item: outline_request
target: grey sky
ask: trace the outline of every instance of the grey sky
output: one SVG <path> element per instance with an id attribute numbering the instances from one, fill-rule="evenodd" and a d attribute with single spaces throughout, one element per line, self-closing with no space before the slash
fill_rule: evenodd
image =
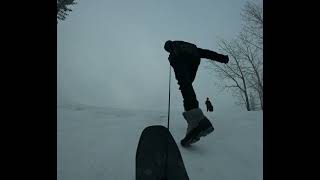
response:
<path id="1" fill-rule="evenodd" d="M 133 0 L 77 0 L 78 4 L 72 7 L 72 11 L 65 21 L 59 22 L 57 26 L 58 34 L 58 101 L 72 101 L 92 105 L 144 109 L 166 109 L 168 104 L 168 80 L 169 72 L 168 53 L 163 49 L 163 45 L 166 40 L 181 40 L 193 43 L 202 48 L 218 51 L 217 44 L 218 38 L 230 39 L 236 36 L 241 27 L 241 20 L 240 16 L 245 0 Z M 213 73 L 204 68 L 209 63 L 204 59 L 201 63 L 194 85 L 201 108 L 203 108 L 206 97 L 214 100 L 213 105 L 218 109 L 226 109 L 234 105 L 234 100 L 229 93 L 220 92 L 214 83 L 216 78 Z M 183 110 L 182 99 L 172 70 L 171 90 L 172 94 L 171 105 L 173 109 Z"/>

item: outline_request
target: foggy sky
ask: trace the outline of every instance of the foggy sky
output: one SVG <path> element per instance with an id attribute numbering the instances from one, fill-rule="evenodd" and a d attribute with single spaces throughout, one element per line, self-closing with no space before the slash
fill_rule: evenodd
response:
<path id="1" fill-rule="evenodd" d="M 138 0 L 77 0 L 78 4 L 72 7 L 72 11 L 65 21 L 59 21 L 57 26 L 58 60 L 58 104 L 71 101 L 85 104 L 101 106 L 137 109 L 159 109 L 166 110 L 168 105 L 168 96 L 169 70 L 168 53 L 162 48 L 166 40 L 181 40 L 191 42 L 202 48 L 209 49 L 219 52 L 217 42 L 219 38 L 228 39 L 234 38 L 241 29 L 241 20 L 240 13 L 246 0 Z M 194 85 L 201 109 L 205 107 L 204 102 L 207 96 L 213 101 L 214 108 L 222 110 L 235 107 L 234 103 L 235 99 L 228 93 L 219 91 L 215 84 L 217 80 L 214 73 L 205 68 L 209 60 L 202 59 Z M 183 110 L 182 97 L 172 70 L 171 89 L 171 108 Z"/>

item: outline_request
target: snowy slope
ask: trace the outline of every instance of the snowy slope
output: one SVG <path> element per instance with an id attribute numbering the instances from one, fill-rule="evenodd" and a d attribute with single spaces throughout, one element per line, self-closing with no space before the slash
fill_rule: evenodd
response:
<path id="1" fill-rule="evenodd" d="M 166 126 L 167 120 L 167 112 L 148 111 L 138 110 L 126 110 L 110 108 L 104 108 L 80 105 L 66 105 L 58 107 L 57 152 L 57 168 L 58 180 L 135 180 L 135 154 L 140 135 L 143 129 L 150 125 L 162 125 Z M 201 139 L 198 143 L 187 149 L 180 146 L 180 139 L 184 137 L 186 129 L 186 124 L 182 117 L 181 112 L 171 112 L 170 121 L 170 130 L 178 145 L 182 155 L 190 180 L 262 180 L 262 112 L 256 112 L 234 111 L 227 114 L 216 112 L 206 114 L 215 127 L 215 131 L 205 138 Z"/>

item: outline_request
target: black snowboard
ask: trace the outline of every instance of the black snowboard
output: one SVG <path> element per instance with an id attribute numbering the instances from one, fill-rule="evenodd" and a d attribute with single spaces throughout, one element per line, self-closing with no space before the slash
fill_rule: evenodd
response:
<path id="1" fill-rule="evenodd" d="M 179 149 L 174 139 L 169 131 L 166 127 L 158 125 L 150 126 L 145 128 L 141 134 L 139 142 L 136 153 L 136 180 L 189 180 Z"/>

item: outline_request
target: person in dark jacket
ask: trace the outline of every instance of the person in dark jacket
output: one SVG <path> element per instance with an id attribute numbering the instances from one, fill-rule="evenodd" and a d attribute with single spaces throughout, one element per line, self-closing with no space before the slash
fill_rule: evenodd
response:
<path id="1" fill-rule="evenodd" d="M 207 110 L 208 113 L 208 111 L 212 112 L 213 111 L 213 107 L 208 97 L 207 98 L 205 102 Z"/>
<path id="2" fill-rule="evenodd" d="M 223 55 L 210 50 L 199 48 L 195 45 L 191 43 L 182 41 L 173 41 L 169 40 L 165 42 L 164 49 L 170 53 L 168 59 L 172 68 L 174 69 L 175 76 L 178 82 L 179 88 L 181 92 L 183 99 L 183 103 L 185 112 L 183 112 L 183 116 L 186 121 L 188 125 L 186 135 L 181 141 L 182 146 L 186 146 L 192 144 L 200 140 L 200 137 L 205 136 L 214 131 L 214 129 L 210 121 L 204 115 L 202 111 L 199 107 L 199 104 L 197 100 L 196 94 L 193 88 L 192 84 L 195 79 L 198 68 L 199 67 L 201 58 L 205 58 L 222 63 L 228 63 L 229 59 L 227 55 Z"/>

